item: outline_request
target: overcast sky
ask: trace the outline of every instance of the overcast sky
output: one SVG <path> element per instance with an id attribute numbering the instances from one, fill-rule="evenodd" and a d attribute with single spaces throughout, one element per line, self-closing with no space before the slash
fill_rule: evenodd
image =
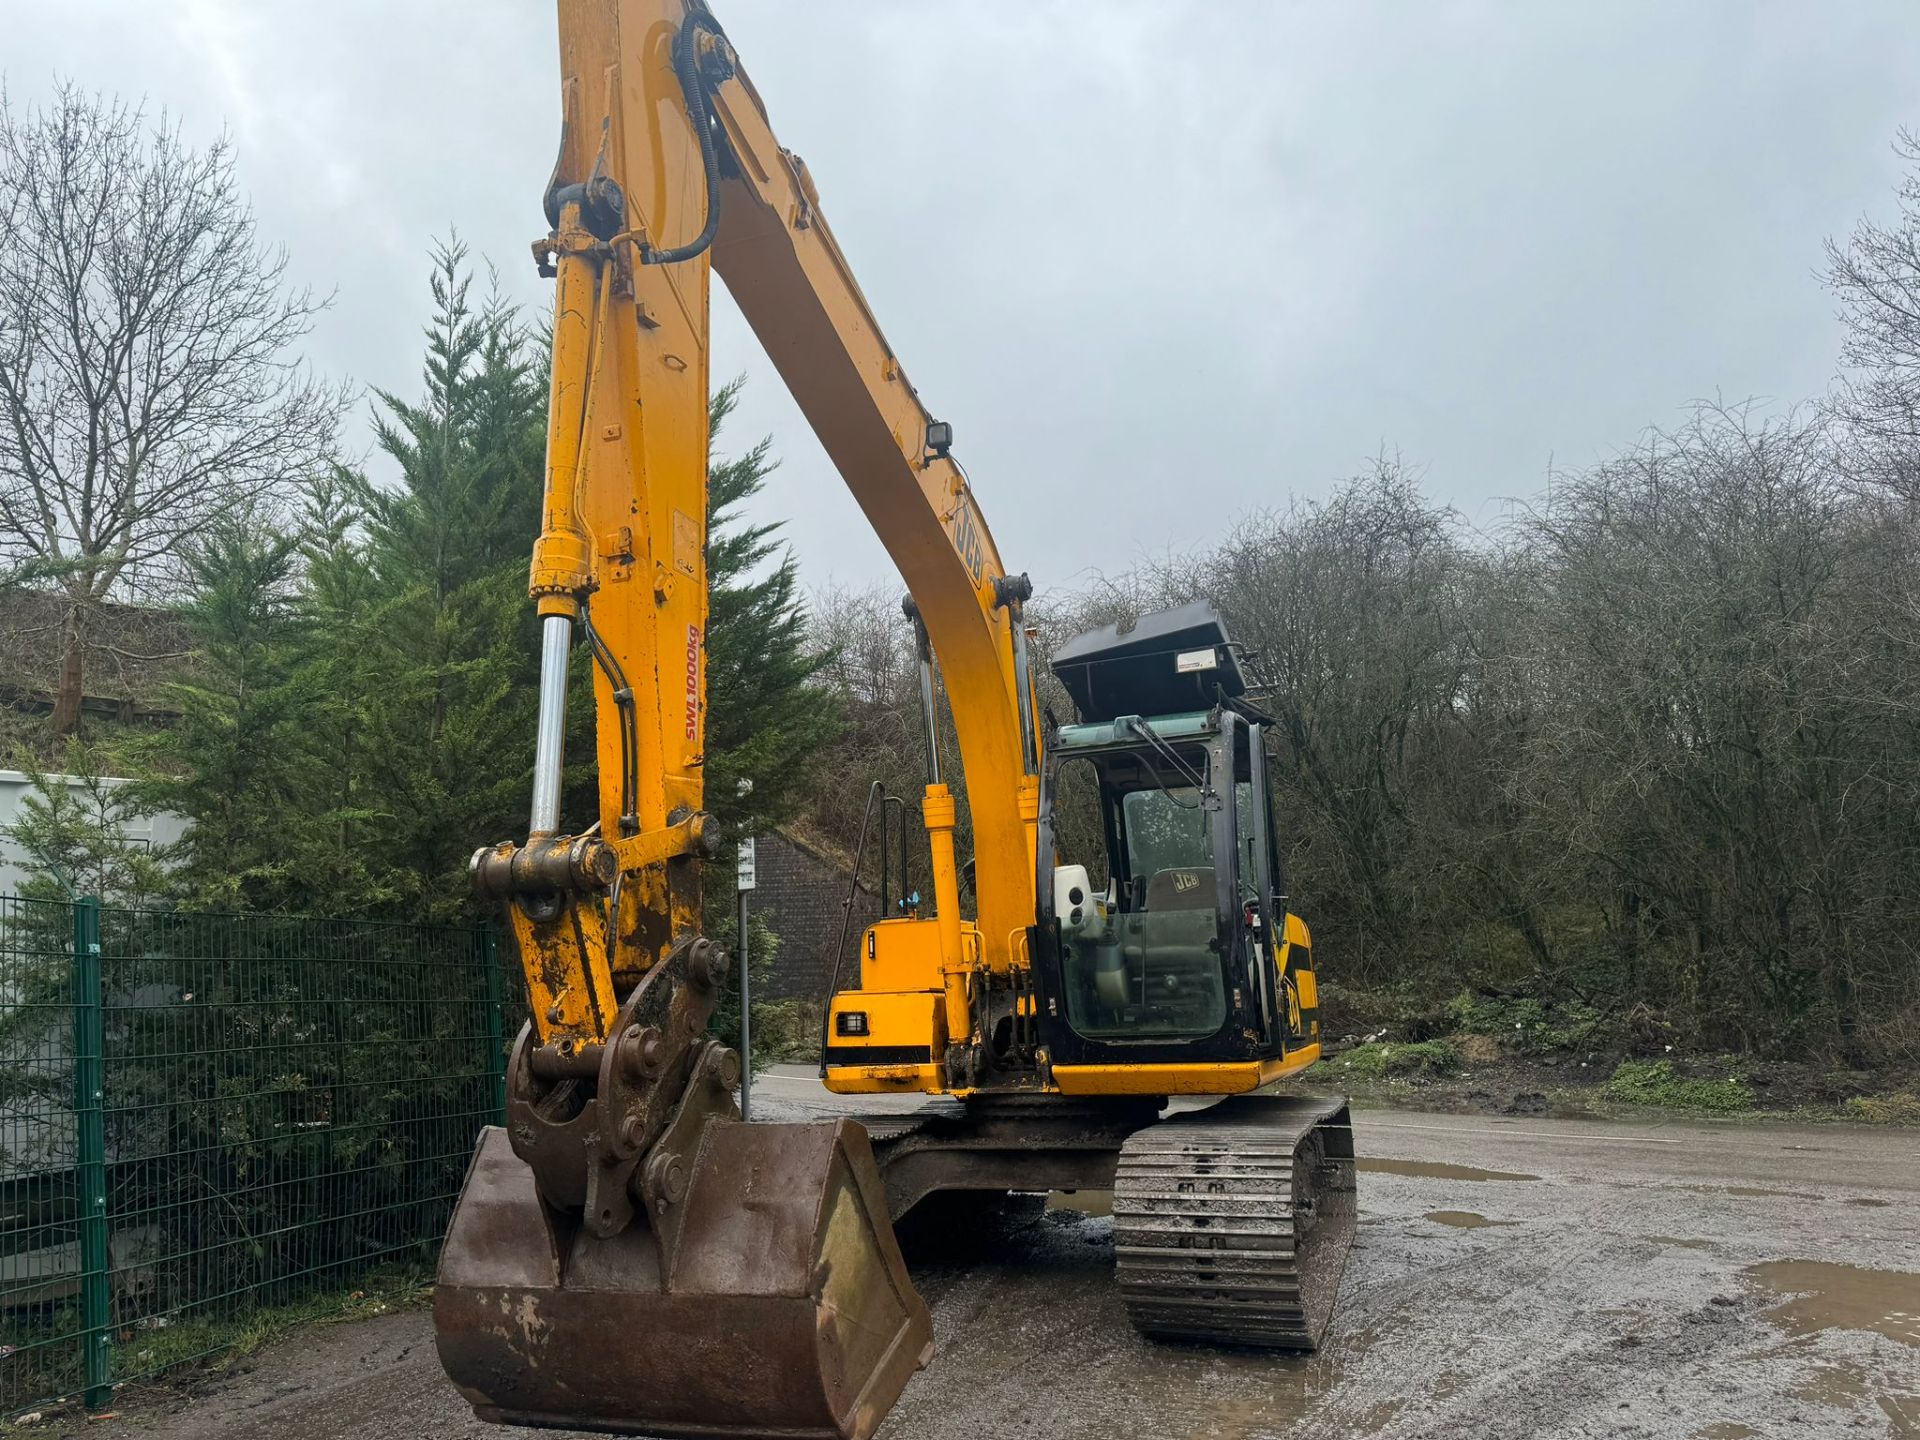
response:
<path id="1" fill-rule="evenodd" d="M 890 338 L 934 412 L 949 419 L 1006 563 L 1051 587 L 1219 535 L 1239 513 L 1321 493 L 1385 446 L 1422 467 L 1430 490 L 1484 525 L 1558 467 L 1588 465 L 1703 395 L 1795 400 L 1821 391 L 1834 367 L 1839 333 L 1817 277 L 1823 239 L 1890 205 L 1895 129 L 1920 123 L 1920 6 L 1908 0 L 1785 3 L 1363 4 L 713 0 L 785 143 L 806 156 L 837 234 Z M 552 6 L 529 0 L 148 0 L 6 3 L 1 65 L 16 103 L 44 96 L 56 74 L 168 108 L 199 138 L 228 128 L 265 237 L 288 246 L 299 278 L 338 293 L 310 346 L 322 371 L 411 394 L 417 385 L 428 244 L 455 229 L 530 307 L 548 303 L 527 253 L 558 134 Z M 809 582 L 877 580 L 891 571 L 751 336 L 716 288 L 714 377 L 749 376 L 731 446 L 770 434 L 782 463 L 764 509 L 784 518 Z"/>

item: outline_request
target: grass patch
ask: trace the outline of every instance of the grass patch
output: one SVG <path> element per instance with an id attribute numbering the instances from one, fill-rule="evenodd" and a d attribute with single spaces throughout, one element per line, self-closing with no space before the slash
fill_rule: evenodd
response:
<path id="1" fill-rule="evenodd" d="M 1742 1079 L 1696 1079 L 1678 1075 L 1669 1061 L 1622 1061 L 1606 1084 L 1603 1093 L 1610 1099 L 1629 1104 L 1716 1113 L 1736 1113 L 1752 1110 L 1754 1098 L 1751 1090 Z"/>
<path id="2" fill-rule="evenodd" d="M 248 1355 L 298 1329 L 311 1325 L 356 1320 L 419 1306 L 431 1296 L 432 1268 L 423 1264 L 386 1267 L 370 1275 L 352 1289 L 328 1291 L 285 1304 L 264 1306 L 231 1317 L 198 1319 L 163 1317 L 166 1321 L 116 1332 L 113 1375 L 118 1379 L 147 1378 L 198 1361 L 217 1368 Z"/>
<path id="3" fill-rule="evenodd" d="M 268 1345 L 309 1326 L 359 1320 L 422 1306 L 432 1297 L 433 1266 L 425 1261 L 382 1265 L 350 1288 L 328 1289 L 283 1303 L 254 1305 L 226 1316 L 179 1314 L 156 1316 L 113 1330 L 111 1374 L 115 1389 L 128 1385 L 127 1400 L 133 1400 L 145 1384 L 165 1385 L 169 1372 L 217 1372 Z M 79 1406 L 80 1373 L 77 1352 L 71 1365 L 52 1367 L 45 1374 L 18 1378 L 9 1399 L 11 1414 L 39 1414 L 43 1422 L 22 1428 L 12 1417 L 0 1417 L 0 1437 L 77 1435 L 74 1426 L 91 1427 Z M 63 1343 L 34 1352 L 44 1356 L 78 1349 Z"/>
<path id="4" fill-rule="evenodd" d="M 1920 1125 L 1920 1095 L 1904 1091 L 1887 1095 L 1851 1097 L 1844 1102 L 1843 1110 L 1848 1118 L 1875 1124 L 1904 1125 Z"/>
<path id="5" fill-rule="evenodd" d="M 1404 1044 L 1384 1043 L 1363 1044 L 1341 1054 L 1334 1062 L 1342 1073 L 1361 1079 L 1381 1079 L 1393 1077 L 1440 1076 L 1452 1073 L 1458 1067 L 1459 1058 L 1451 1044 L 1443 1039 Z"/>

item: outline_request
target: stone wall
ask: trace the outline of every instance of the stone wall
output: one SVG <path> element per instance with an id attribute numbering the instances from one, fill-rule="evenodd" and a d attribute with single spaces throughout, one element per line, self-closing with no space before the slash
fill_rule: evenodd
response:
<path id="1" fill-rule="evenodd" d="M 780 939 L 772 976 L 762 983 L 761 998 L 824 1001 L 831 985 L 835 946 L 840 938 L 851 860 L 785 831 L 759 837 L 756 844 L 757 887 L 749 899 L 750 912 L 762 916 Z M 864 884 L 855 891 L 852 915 L 847 923 L 841 973 L 843 986 L 858 984 L 857 948 L 864 928 L 879 918 L 879 900 Z"/>

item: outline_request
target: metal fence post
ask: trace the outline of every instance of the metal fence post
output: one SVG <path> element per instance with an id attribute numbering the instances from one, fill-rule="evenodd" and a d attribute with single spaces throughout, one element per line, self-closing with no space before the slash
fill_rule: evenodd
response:
<path id="1" fill-rule="evenodd" d="M 104 1027 L 101 958 L 100 901 L 90 895 L 73 902 L 72 968 L 74 1032 L 73 1036 L 81 1288 L 84 1400 L 88 1411 L 104 1409 L 110 1400 L 112 1379 L 110 1261 L 104 1118 Z"/>
<path id="2" fill-rule="evenodd" d="M 750 1120 L 750 1094 L 752 1081 L 751 992 L 748 933 L 748 887 L 738 891 L 738 930 L 740 977 L 740 1046 L 741 1074 L 739 1103 L 742 1121 Z"/>
<path id="3" fill-rule="evenodd" d="M 480 931 L 480 950 L 485 971 L 487 1062 L 493 1113 L 496 1123 L 505 1124 L 506 1100 L 502 978 L 497 955 L 497 936 L 493 924 L 485 924 Z"/>

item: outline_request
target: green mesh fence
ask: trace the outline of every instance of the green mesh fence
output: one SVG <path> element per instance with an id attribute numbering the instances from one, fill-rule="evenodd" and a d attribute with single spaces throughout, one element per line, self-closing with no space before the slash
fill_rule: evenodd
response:
<path id="1" fill-rule="evenodd" d="M 98 1407 L 114 1384 L 227 1348 L 238 1321 L 260 1308 L 343 1287 L 387 1261 L 432 1261 L 478 1129 L 502 1111 L 502 978 L 489 930 L 259 915 L 188 914 L 0 899 L 0 1414 L 74 1392 Z"/>

